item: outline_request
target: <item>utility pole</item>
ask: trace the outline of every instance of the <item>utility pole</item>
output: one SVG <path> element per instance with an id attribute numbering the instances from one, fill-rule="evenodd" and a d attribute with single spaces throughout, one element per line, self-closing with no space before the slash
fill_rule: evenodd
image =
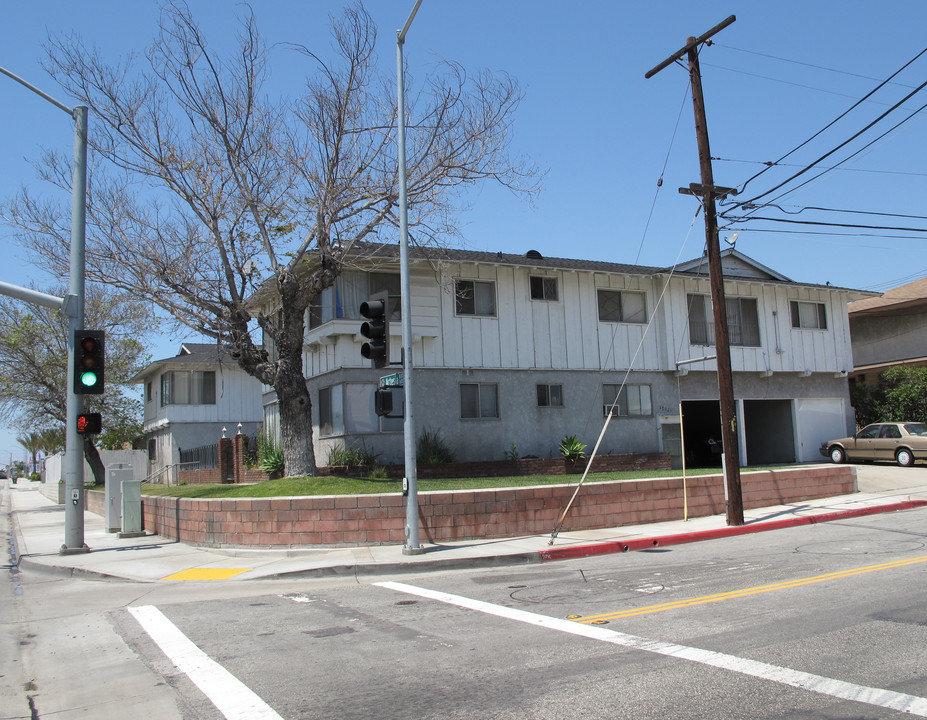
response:
<path id="1" fill-rule="evenodd" d="M 713 36 L 734 22 L 737 18 L 733 15 L 698 38 L 690 37 L 684 47 L 645 74 L 648 79 L 664 68 L 680 60 L 685 55 L 688 60 L 700 165 L 701 184 L 694 184 L 680 192 L 702 196 L 705 217 L 706 240 L 714 321 L 722 439 L 725 462 L 725 479 L 727 490 L 726 520 L 728 525 L 739 526 L 744 524 L 744 520 L 735 409 L 726 308 L 719 242 L 715 199 L 734 192 L 731 188 L 721 188 L 714 185 L 707 123 L 698 57 L 698 48 Z"/>

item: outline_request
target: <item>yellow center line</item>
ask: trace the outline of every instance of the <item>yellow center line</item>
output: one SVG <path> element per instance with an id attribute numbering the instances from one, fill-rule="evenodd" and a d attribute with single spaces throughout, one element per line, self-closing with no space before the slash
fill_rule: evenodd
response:
<path id="1" fill-rule="evenodd" d="M 927 561 L 927 555 L 903 560 L 863 567 L 777 583 L 682 600 L 656 605 L 597 615 L 571 618 L 576 622 L 587 624 L 598 623 L 603 621 L 623 618 L 704 604 L 780 590 L 877 571 L 898 568 Z"/>

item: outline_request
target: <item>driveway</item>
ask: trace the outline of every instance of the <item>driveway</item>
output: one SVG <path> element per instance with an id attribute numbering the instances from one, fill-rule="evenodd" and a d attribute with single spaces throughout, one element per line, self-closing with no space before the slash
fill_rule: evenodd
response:
<path id="1" fill-rule="evenodd" d="M 919 462 L 912 467 L 901 467 L 891 463 L 854 463 L 857 472 L 858 488 L 860 492 L 880 492 L 917 487 L 927 487 L 927 464 Z"/>

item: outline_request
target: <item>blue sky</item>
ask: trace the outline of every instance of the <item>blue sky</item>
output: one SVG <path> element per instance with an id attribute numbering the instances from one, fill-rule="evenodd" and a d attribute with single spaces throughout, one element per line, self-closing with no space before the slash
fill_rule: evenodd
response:
<path id="1" fill-rule="evenodd" d="M 515 124 L 512 147 L 547 169 L 543 191 L 532 205 L 498 188 L 486 187 L 468 194 L 463 226 L 467 248 L 522 253 L 532 248 L 546 255 L 662 266 L 700 254 L 705 240 L 701 215 L 692 226 L 697 202 L 676 190 L 700 179 L 687 71 L 674 65 L 645 81 L 644 72 L 733 13 L 738 18 L 700 55 L 716 185 L 737 186 L 817 132 L 924 49 L 927 5 L 919 0 L 886 0 L 879 4 L 857 0 L 781 0 L 775 3 L 586 0 L 580 3 L 545 0 L 424 0 L 405 42 L 410 87 L 439 57 L 514 75 L 526 93 Z M 794 280 L 881 291 L 927 274 L 927 253 L 922 234 L 749 222 L 722 231 L 722 239 L 738 229 L 737 249 Z M 71 105 L 39 66 L 47 33 L 77 33 L 111 59 L 145 51 L 156 33 L 159 10 L 156 2 L 34 0 L 28 3 L 4 3 L 0 40 L 0 64 Z M 774 201 L 788 213 L 811 207 L 922 216 L 927 178 L 924 119 L 918 114 L 837 169 Z M 0 195 L 10 197 L 21 184 L 37 186 L 29 161 L 45 147 L 71 154 L 73 125 L 67 115 L 5 77 L 0 77 Z M 927 55 L 832 128 L 751 183 L 740 198 L 749 199 L 821 157 L 861 129 L 927 79 Z M 269 43 L 301 42 L 325 55 L 330 47 L 328 17 L 346 5 L 340 0 L 265 0 L 253 3 L 258 24 Z M 395 31 L 405 23 L 415 0 L 368 0 L 367 6 L 379 28 L 379 63 L 386 77 L 395 77 Z M 217 0 L 190 0 L 209 40 L 221 46 L 231 39 L 239 4 Z M 20 284 L 39 277 L 4 228 L 0 228 L 0 280 Z M 272 54 L 272 89 L 298 88 L 305 66 L 293 52 L 278 44 Z M 922 219 L 814 212 L 816 221 L 927 228 Z M 919 93 L 828 163 L 849 155 L 927 102 Z M 0 427 L 0 465 L 23 455 L 13 432 Z M 154 357 L 172 356 L 185 336 L 164 336 L 151 348 Z M 795 216 L 772 210 L 761 213 L 791 219 L 812 217 L 813 210 Z"/>

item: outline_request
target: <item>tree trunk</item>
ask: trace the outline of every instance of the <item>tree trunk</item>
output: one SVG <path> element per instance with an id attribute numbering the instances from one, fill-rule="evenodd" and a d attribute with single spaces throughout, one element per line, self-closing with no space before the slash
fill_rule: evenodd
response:
<path id="1" fill-rule="evenodd" d="M 98 450 L 90 436 L 84 436 L 83 441 L 84 457 L 89 465 L 93 474 L 94 484 L 101 486 L 105 484 L 105 468 Z"/>
<path id="2" fill-rule="evenodd" d="M 278 383 L 274 386 L 277 394 L 280 418 L 282 445 L 286 477 L 314 476 L 318 475 L 313 446 L 312 411 L 310 394 L 301 372 L 297 373 L 279 372 Z"/>

